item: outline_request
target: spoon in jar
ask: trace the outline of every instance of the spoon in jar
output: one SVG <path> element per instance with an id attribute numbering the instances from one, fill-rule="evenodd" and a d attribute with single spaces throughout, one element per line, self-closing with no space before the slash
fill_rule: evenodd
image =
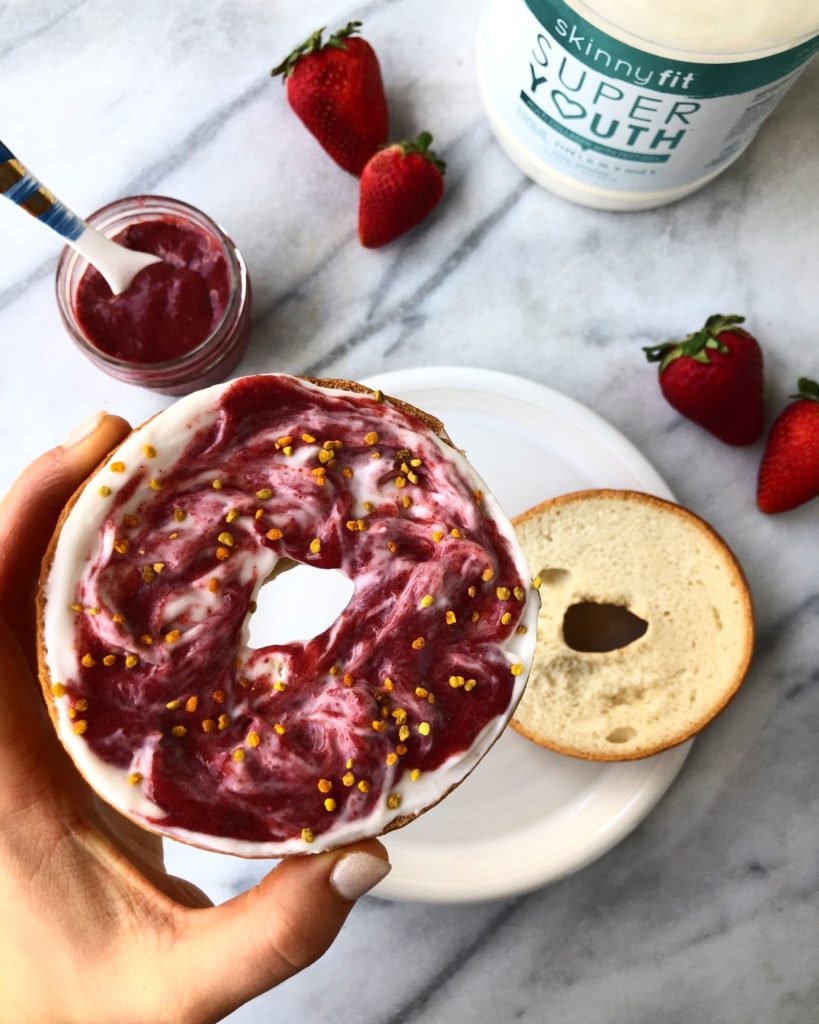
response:
<path id="1" fill-rule="evenodd" d="M 148 266 L 162 261 L 158 256 L 131 250 L 118 244 L 90 226 L 62 203 L 47 189 L 20 163 L 9 149 L 0 140 L 0 193 L 60 235 L 67 243 L 94 266 L 107 282 L 113 294 L 117 295 L 127 290 L 137 273 Z"/>

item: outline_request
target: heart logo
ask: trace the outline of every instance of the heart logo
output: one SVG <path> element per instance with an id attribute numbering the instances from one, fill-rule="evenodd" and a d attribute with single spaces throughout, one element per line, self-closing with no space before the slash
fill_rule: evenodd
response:
<path id="1" fill-rule="evenodd" d="M 586 109 L 580 102 L 573 100 L 560 90 L 552 89 L 551 96 L 557 110 L 564 119 L 581 118 L 586 115 Z"/>

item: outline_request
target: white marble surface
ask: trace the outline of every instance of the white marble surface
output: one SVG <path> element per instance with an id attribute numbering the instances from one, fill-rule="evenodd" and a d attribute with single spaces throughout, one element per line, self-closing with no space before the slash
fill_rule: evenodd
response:
<path id="1" fill-rule="evenodd" d="M 639 346 L 686 332 L 713 311 L 743 312 L 765 347 L 770 413 L 781 406 L 800 372 L 819 376 L 819 306 L 816 288 L 819 62 L 804 74 L 743 160 L 707 189 L 678 205 L 639 215 L 607 214 L 568 205 L 533 186 L 508 162 L 490 136 L 479 107 L 472 54 L 479 5 L 462 0 L 370 0 L 357 7 L 337 0 L 104 3 L 100 0 L 12 0 L 1 5 L 2 139 L 69 204 L 84 214 L 121 195 L 147 191 L 174 195 L 200 206 L 224 224 L 246 255 L 256 290 L 254 337 L 240 372 L 279 370 L 357 377 L 406 366 L 451 363 L 504 369 L 538 380 L 586 402 L 615 424 L 648 455 L 680 498 L 725 533 L 744 565 L 756 599 L 760 639 L 754 667 L 738 699 L 700 739 L 677 782 L 655 812 L 618 848 L 574 877 L 527 897 L 450 908 L 363 900 L 330 954 L 306 973 L 230 1017 L 235 1023 L 290 1022 L 348 1024 L 557 1021 L 567 1024 L 814 1024 L 819 1002 L 819 750 L 815 725 L 819 711 L 819 504 L 770 520 L 753 507 L 754 482 L 761 446 L 731 451 L 675 415 L 660 397 Z M 396 137 L 429 127 L 449 164 L 446 202 L 425 229 L 378 253 L 360 249 L 355 236 L 356 183 L 324 158 L 291 113 L 267 69 L 315 26 L 362 16 L 384 66 Z M 5 487 L 30 457 L 61 439 L 82 417 L 102 406 L 140 422 L 166 401 L 103 377 L 72 348 L 60 326 L 52 293 L 57 247 L 51 234 L 5 204 L 0 210 L 0 330 L 3 340 L 0 484 Z M 219 900 L 254 883 L 263 865 L 174 851 L 172 860 Z"/>

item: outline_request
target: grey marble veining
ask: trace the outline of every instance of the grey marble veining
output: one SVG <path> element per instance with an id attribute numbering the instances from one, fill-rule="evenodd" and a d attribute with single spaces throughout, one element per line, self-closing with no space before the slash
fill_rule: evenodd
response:
<path id="1" fill-rule="evenodd" d="M 0 4 L 0 73 L 3 83 L 0 134 L 35 172 L 81 214 L 118 196 L 143 191 L 175 195 L 207 210 L 227 228 L 248 259 L 255 290 L 254 335 L 241 372 L 285 370 L 357 377 L 420 364 L 461 364 L 503 369 L 547 384 L 594 407 L 644 450 L 682 501 L 723 531 L 745 567 L 756 601 L 760 638 L 754 667 L 739 697 L 699 739 L 677 782 L 647 820 L 611 853 L 574 876 L 532 895 L 490 903 L 448 907 L 361 901 L 332 951 L 309 971 L 231 1016 L 235 1024 L 410 1024 L 506 1024 L 813 1024 L 819 1017 L 819 742 L 819 503 L 775 519 L 757 514 L 752 500 L 761 446 L 731 451 L 678 417 L 662 400 L 639 346 L 688 332 L 710 312 L 742 312 L 765 347 L 769 412 L 781 407 L 800 373 L 819 375 L 819 302 L 816 285 L 819 160 L 819 62 L 806 71 L 742 160 L 707 189 L 674 206 L 636 215 L 602 213 L 566 204 L 524 179 L 496 147 L 479 107 L 473 57 L 478 3 L 413 0 L 191 2 L 15 2 Z M 446 201 L 425 228 L 379 253 L 365 251 L 356 243 L 356 183 L 329 163 L 291 113 L 268 69 L 318 24 L 339 24 L 360 15 L 381 59 L 397 138 L 428 127 L 449 164 Z M 94 372 L 62 332 L 53 299 L 54 239 L 8 206 L 0 210 L 0 328 L 3 345 L 0 483 L 5 487 L 25 463 L 95 408 L 111 408 L 138 422 L 167 402 Z M 171 847 L 168 861 L 220 900 L 255 883 L 266 867 Z"/>

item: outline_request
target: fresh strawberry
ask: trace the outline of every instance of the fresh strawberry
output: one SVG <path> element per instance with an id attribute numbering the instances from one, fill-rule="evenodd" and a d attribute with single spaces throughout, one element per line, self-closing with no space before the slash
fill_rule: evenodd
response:
<path id="1" fill-rule="evenodd" d="M 290 104 L 303 123 L 337 164 L 353 175 L 359 176 L 367 162 L 388 139 L 388 112 L 378 60 L 371 46 L 363 39 L 354 37 L 362 23 L 354 21 L 322 43 L 323 28 L 315 32 L 270 73 L 274 76 L 283 75 Z"/>
<path id="2" fill-rule="evenodd" d="M 644 348 L 648 361 L 660 363 L 659 370 L 660 387 L 667 401 L 678 411 L 726 443 L 738 446 L 751 445 L 761 436 L 763 421 L 763 361 L 761 349 L 755 339 L 738 325 L 744 322 L 744 317 L 732 315 L 715 315 L 708 318 L 703 328 L 681 340 Z"/>
<path id="3" fill-rule="evenodd" d="M 414 142 L 396 143 L 380 151 L 369 161 L 361 175 L 358 228 L 361 244 L 369 248 L 378 248 L 390 242 L 419 224 L 437 205 L 443 194 L 445 165 L 429 147 L 432 141 L 432 135 L 423 131 Z"/>
<path id="4" fill-rule="evenodd" d="M 779 416 L 772 426 L 760 466 L 757 494 L 757 505 L 761 511 L 770 514 L 786 511 L 819 496 L 819 384 L 807 378 L 800 378 L 798 383 L 799 393 L 791 397 L 795 399 Z"/>

